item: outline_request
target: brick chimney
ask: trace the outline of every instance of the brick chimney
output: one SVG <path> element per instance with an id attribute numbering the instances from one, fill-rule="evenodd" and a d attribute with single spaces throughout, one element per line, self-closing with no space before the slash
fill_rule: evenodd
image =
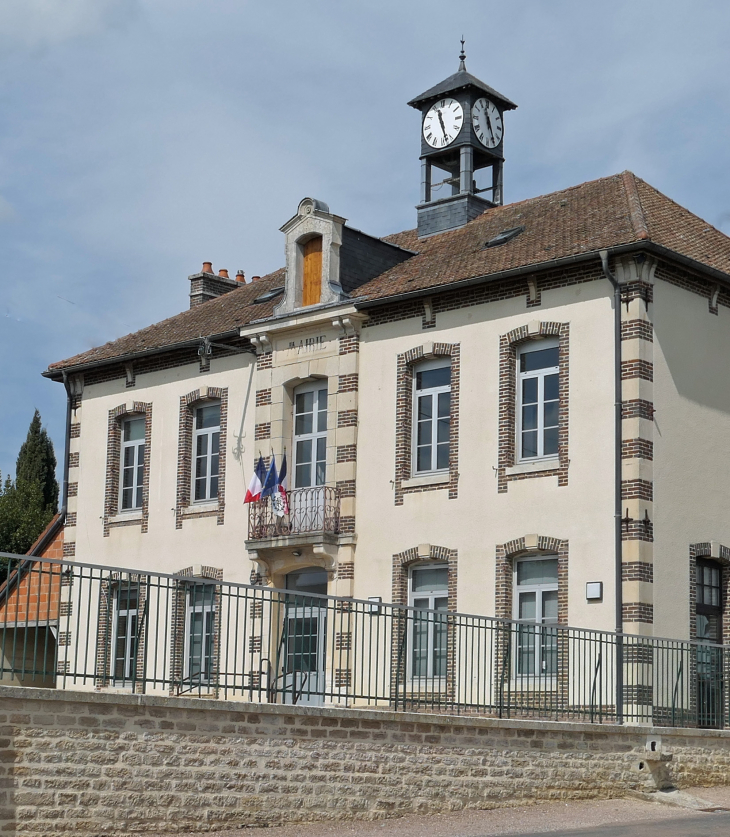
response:
<path id="1" fill-rule="evenodd" d="M 201 304 L 218 297 L 240 286 L 238 282 L 230 278 L 226 269 L 220 269 L 216 277 L 211 262 L 203 262 L 201 272 L 189 276 L 190 286 L 190 309 Z"/>

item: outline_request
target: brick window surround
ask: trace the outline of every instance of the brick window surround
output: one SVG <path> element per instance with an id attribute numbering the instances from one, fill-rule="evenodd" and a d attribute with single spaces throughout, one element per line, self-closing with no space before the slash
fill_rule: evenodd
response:
<path id="1" fill-rule="evenodd" d="M 148 532 L 149 506 L 149 481 L 152 414 L 152 404 L 134 401 L 131 405 L 122 404 L 108 412 L 107 450 L 103 528 L 103 536 L 108 537 L 112 528 L 124 526 L 139 525 L 142 533 Z M 119 489 L 120 485 L 122 432 L 124 418 L 145 417 L 145 444 L 141 515 L 131 512 L 128 517 L 120 513 Z"/>
<path id="2" fill-rule="evenodd" d="M 404 494 L 443 489 L 448 489 L 448 499 L 458 498 L 458 466 L 460 367 L 460 344 L 440 343 L 430 343 L 412 349 L 397 356 L 396 428 L 395 461 L 395 505 L 403 505 Z M 448 482 L 406 487 L 402 484 L 412 477 L 413 388 L 413 374 L 414 366 L 421 361 L 441 357 L 451 359 L 450 437 L 449 476 Z"/>
<path id="3" fill-rule="evenodd" d="M 507 493 L 509 481 L 550 476 L 558 476 L 558 486 L 567 486 L 569 461 L 568 442 L 569 414 L 569 323 L 539 322 L 517 328 L 500 337 L 499 390 L 499 439 L 497 480 L 499 493 Z M 517 349 L 527 340 L 538 340 L 547 337 L 558 337 L 559 349 L 559 398 L 558 461 L 553 469 L 508 475 L 507 470 L 517 464 L 516 414 L 517 404 Z"/>
<path id="4" fill-rule="evenodd" d="M 730 639 L 730 549 L 725 546 L 708 542 L 690 544 L 689 553 L 689 612 L 690 640 L 696 640 L 696 569 L 697 559 L 706 558 L 717 563 L 721 568 L 721 597 L 722 619 L 721 627 L 723 644 L 727 644 Z"/>
<path id="5" fill-rule="evenodd" d="M 142 674 L 145 660 L 146 622 L 143 617 L 147 605 L 149 577 L 142 575 L 115 572 L 100 582 L 99 618 L 97 631 L 95 685 L 97 689 L 115 685 L 113 676 L 114 668 L 114 621 L 115 615 L 114 602 L 118 585 L 122 584 L 137 590 L 138 598 L 138 628 L 135 661 L 137 671 Z M 144 684 L 143 679 L 135 684 L 135 691 L 143 694 Z"/>
<path id="6" fill-rule="evenodd" d="M 184 672 L 187 619 L 187 604 L 188 588 L 196 584 L 201 585 L 219 583 L 215 585 L 214 605 L 215 609 L 213 655 L 212 669 L 213 673 L 212 681 L 202 686 L 202 692 L 212 691 L 217 695 L 218 687 L 220 648 L 221 590 L 220 582 L 223 578 L 223 570 L 209 565 L 199 567 L 188 567 L 175 573 L 174 588 L 172 592 L 170 650 L 170 674 L 171 680 L 169 692 L 172 696 L 186 692 L 186 687 L 183 682 Z"/>
<path id="7" fill-rule="evenodd" d="M 458 551 L 440 546 L 424 544 L 393 555 L 392 560 L 392 603 L 404 606 L 408 604 L 408 588 L 411 569 L 416 566 L 425 567 L 436 564 L 441 565 L 446 564 L 448 568 L 447 607 L 449 612 L 455 612 L 457 608 L 457 587 Z M 436 695 L 428 693 L 404 694 L 402 687 L 392 696 L 400 701 L 412 702 L 414 708 L 418 706 L 419 702 L 438 703 L 439 698 L 453 700 L 455 692 L 455 650 L 454 627 L 451 623 L 448 628 L 447 641 L 447 663 L 446 686 L 444 691 Z M 403 666 L 402 651 L 405 623 L 398 619 L 398 624 L 394 626 L 391 653 L 391 680 L 393 691 L 397 682 L 402 683 L 402 671 L 398 673 L 399 663 Z M 393 615 L 395 619 L 400 611 L 396 608 Z"/>
<path id="8" fill-rule="evenodd" d="M 216 517 L 218 525 L 224 524 L 225 500 L 225 486 L 227 435 L 228 388 L 209 387 L 195 390 L 181 397 L 179 411 L 179 425 L 176 504 L 176 528 L 181 529 L 185 519 L 208 517 Z M 217 508 L 205 508 L 195 511 L 196 504 L 191 501 L 192 482 L 193 438 L 193 426 L 195 409 L 205 402 L 211 400 L 220 402 L 220 428 L 218 489 Z"/>
<path id="9" fill-rule="evenodd" d="M 496 552 L 495 607 L 496 618 L 513 619 L 513 586 L 514 564 L 516 558 L 533 557 L 540 557 L 548 555 L 558 555 L 558 624 L 568 625 L 568 541 L 552 537 L 539 535 L 527 535 L 497 546 Z"/>

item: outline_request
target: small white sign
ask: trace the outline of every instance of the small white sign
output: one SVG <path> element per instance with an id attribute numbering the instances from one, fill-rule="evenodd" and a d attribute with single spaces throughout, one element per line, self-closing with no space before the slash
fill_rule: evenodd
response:
<path id="1" fill-rule="evenodd" d="M 586 599 L 589 601 L 601 600 L 603 596 L 603 582 L 598 581 L 594 582 L 586 582 Z"/>

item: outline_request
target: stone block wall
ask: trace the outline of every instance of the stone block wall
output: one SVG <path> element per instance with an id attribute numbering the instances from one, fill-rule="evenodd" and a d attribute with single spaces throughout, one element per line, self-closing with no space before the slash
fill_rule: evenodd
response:
<path id="1" fill-rule="evenodd" d="M 394 713 L 388 711 L 259 705 L 219 701 L 0 687 L 0 832 L 26 835 L 172 833 L 313 820 L 371 819 L 474 807 L 483 809 L 549 799 L 610 797 L 653 784 L 645 749 L 649 727 L 619 727 Z M 665 767 L 670 781 L 679 786 L 730 783 L 730 732 L 661 729 L 661 748 L 674 754 Z"/>

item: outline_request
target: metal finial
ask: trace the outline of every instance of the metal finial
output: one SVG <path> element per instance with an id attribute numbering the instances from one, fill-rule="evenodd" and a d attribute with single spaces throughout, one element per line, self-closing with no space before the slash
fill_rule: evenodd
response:
<path id="1" fill-rule="evenodd" d="M 461 43 L 461 51 L 459 56 L 460 62 L 459 67 L 459 71 L 466 71 L 465 61 L 466 55 L 464 49 L 465 41 L 462 34 Z"/>

